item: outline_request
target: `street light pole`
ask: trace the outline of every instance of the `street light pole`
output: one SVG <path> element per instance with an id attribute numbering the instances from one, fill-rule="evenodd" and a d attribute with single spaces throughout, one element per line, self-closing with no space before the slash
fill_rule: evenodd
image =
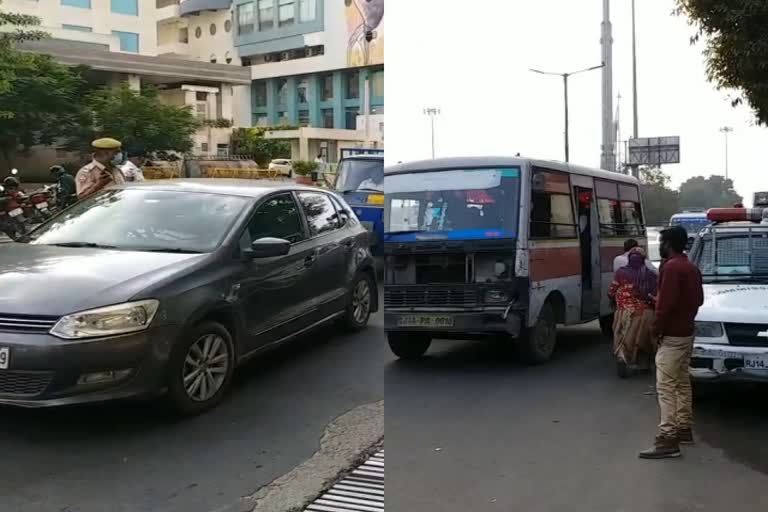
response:
<path id="1" fill-rule="evenodd" d="M 422 112 L 430 117 L 431 125 L 431 143 L 432 159 L 435 159 L 435 143 L 434 124 L 434 120 L 436 116 L 440 114 L 440 108 L 429 107 L 431 108 L 425 108 Z"/>
<path id="2" fill-rule="evenodd" d="M 530 71 L 538 74 L 562 77 L 564 88 L 564 110 L 565 130 L 564 134 L 565 140 L 565 162 L 569 162 L 569 105 L 568 82 L 568 78 L 573 75 L 599 69 L 604 67 L 604 63 L 600 65 L 567 73 L 559 73 L 547 72 L 536 69 L 530 69 Z"/>
<path id="3" fill-rule="evenodd" d="M 635 0 L 632 0 L 632 62 L 633 84 L 633 137 L 638 139 L 639 135 L 638 102 L 637 73 L 636 35 Z"/>
<path id="4" fill-rule="evenodd" d="M 724 133 L 725 141 L 725 176 L 726 180 L 729 179 L 729 162 L 728 143 L 728 139 L 729 133 L 734 132 L 733 127 L 725 126 L 720 129 L 720 132 Z"/>

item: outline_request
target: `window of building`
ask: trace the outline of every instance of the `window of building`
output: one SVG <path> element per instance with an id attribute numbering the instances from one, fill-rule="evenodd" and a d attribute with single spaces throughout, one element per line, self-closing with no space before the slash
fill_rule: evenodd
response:
<path id="1" fill-rule="evenodd" d="M 262 238 L 278 238 L 286 240 L 292 243 L 296 243 L 306 238 L 298 208 L 291 194 L 282 194 L 268 199 L 263 204 L 259 206 L 250 222 L 241 242 L 241 248 L 248 249 L 253 242 Z"/>
<path id="2" fill-rule="evenodd" d="M 238 35 L 242 35 L 252 33 L 254 30 L 254 7 L 253 3 L 248 3 L 244 4 L 237 5 L 237 19 Z"/>
<path id="3" fill-rule="evenodd" d="M 334 128 L 334 109 L 321 109 L 322 125 L 323 128 Z"/>
<path id="4" fill-rule="evenodd" d="M 359 114 L 359 108 L 355 107 L 347 107 L 345 113 L 345 129 L 356 130 L 357 128 L 357 118 Z"/>
<path id="5" fill-rule="evenodd" d="M 217 156 L 222 157 L 229 157 L 229 145 L 227 144 L 217 144 Z"/>
<path id="6" fill-rule="evenodd" d="M 295 14 L 296 8 L 295 4 L 296 0 L 278 0 L 278 13 L 279 27 L 283 27 L 293 25 L 295 21 Z"/>
<path id="7" fill-rule="evenodd" d="M 229 33 L 230 31 L 231 33 L 232 23 L 229 19 L 225 21 L 224 26 L 225 32 Z"/>
<path id="8" fill-rule="evenodd" d="M 531 195 L 530 236 L 536 238 L 577 238 L 577 227 L 574 220 L 573 204 L 571 195 L 568 174 L 539 170 L 534 174 L 532 191 Z"/>
<path id="9" fill-rule="evenodd" d="M 278 105 L 282 106 L 286 106 L 288 103 L 288 83 L 287 79 L 279 79 L 277 83 L 278 87 Z"/>
<path id="10" fill-rule="evenodd" d="M 198 119 L 204 120 L 208 119 L 208 106 L 207 102 L 197 102 L 195 105 L 195 114 Z"/>
<path id="11" fill-rule="evenodd" d="M 128 15 L 133 16 L 138 16 L 139 12 L 138 4 L 138 0 L 111 0 L 111 11 L 112 13 Z"/>
<path id="12" fill-rule="evenodd" d="M 210 57 L 210 62 L 213 63 L 217 63 L 217 58 L 215 54 L 212 54 Z"/>
<path id="13" fill-rule="evenodd" d="M 189 42 L 189 34 L 188 27 L 184 27 L 179 29 L 178 35 L 178 39 L 180 43 L 184 43 L 185 44 Z"/>
<path id="14" fill-rule="evenodd" d="M 291 121 L 289 117 L 287 112 L 283 111 L 278 113 L 278 125 L 285 126 L 290 125 Z"/>
<path id="15" fill-rule="evenodd" d="M 199 101 L 203 101 L 203 102 L 207 101 L 208 97 L 206 92 L 202 92 L 198 91 L 196 93 L 196 100 Z"/>
<path id="16" fill-rule="evenodd" d="M 268 102 L 267 89 L 267 83 L 263 81 L 253 83 L 254 103 L 256 107 L 267 107 Z"/>
<path id="17" fill-rule="evenodd" d="M 200 39 L 202 35 L 202 28 L 198 26 L 195 30 L 195 37 L 198 39 Z"/>
<path id="18" fill-rule="evenodd" d="M 379 98 L 384 97 L 384 71 L 377 71 L 372 73 L 370 81 L 371 95 Z"/>
<path id="19" fill-rule="evenodd" d="M 63 23 L 62 28 L 66 30 L 85 32 L 92 32 L 93 30 L 92 28 L 87 26 L 75 25 L 64 24 Z"/>
<path id="20" fill-rule="evenodd" d="M 302 109 L 298 111 L 298 122 L 300 126 L 305 127 L 309 126 L 310 124 L 310 117 L 309 110 Z"/>
<path id="21" fill-rule="evenodd" d="M 61 6 L 68 6 L 75 7 L 91 9 L 91 0 L 61 0 Z"/>
<path id="22" fill-rule="evenodd" d="M 208 143 L 201 143 L 201 152 L 204 153 L 208 153 L 209 147 Z"/>
<path id="23" fill-rule="evenodd" d="M 274 0 L 258 0 L 258 19 L 259 31 L 269 30 L 274 27 Z"/>
<path id="24" fill-rule="evenodd" d="M 307 218 L 310 230 L 310 235 L 313 237 L 335 230 L 339 227 L 338 218 L 334 207 L 330 200 L 325 194 L 319 193 L 300 193 L 299 198 L 304 212 Z"/>
<path id="25" fill-rule="evenodd" d="M 234 60 L 233 59 L 231 55 L 231 52 L 227 51 L 226 53 L 225 51 L 225 60 L 227 64 L 232 64 L 230 63 Z"/>
<path id="26" fill-rule="evenodd" d="M 217 32 L 217 28 L 215 24 L 216 23 L 211 23 L 209 27 L 209 31 L 210 35 L 214 36 Z"/>
<path id="27" fill-rule="evenodd" d="M 111 33 L 119 38 L 120 44 L 120 51 L 126 52 L 137 53 L 139 52 L 139 34 L 135 33 L 126 32 L 118 31 L 114 31 Z"/>
<path id="28" fill-rule="evenodd" d="M 297 96 L 299 104 L 307 104 L 308 102 L 309 85 L 307 79 L 300 79 L 297 84 Z"/>
<path id="29" fill-rule="evenodd" d="M 320 77 L 321 85 L 321 101 L 328 101 L 332 100 L 334 96 L 333 74 L 327 74 Z"/>
<path id="30" fill-rule="evenodd" d="M 316 0 L 299 0 L 300 5 L 299 9 L 300 13 L 300 21 L 303 22 L 315 21 L 317 15 L 316 11 L 317 7 L 316 4 Z"/>
<path id="31" fill-rule="evenodd" d="M 346 99 L 357 99 L 360 97 L 359 76 L 359 72 L 355 71 L 349 73 L 346 78 Z"/>

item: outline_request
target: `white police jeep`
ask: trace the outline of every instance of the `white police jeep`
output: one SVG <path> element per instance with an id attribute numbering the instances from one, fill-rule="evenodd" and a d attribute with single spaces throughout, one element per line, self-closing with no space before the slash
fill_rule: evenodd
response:
<path id="1" fill-rule="evenodd" d="M 690 366 L 690 373 L 694 381 L 717 380 L 768 381 L 768 209 L 725 208 L 709 210 L 708 217 L 713 223 L 698 234 L 689 256 L 701 271 L 704 285 L 704 303 L 697 316 L 694 348 Z"/>

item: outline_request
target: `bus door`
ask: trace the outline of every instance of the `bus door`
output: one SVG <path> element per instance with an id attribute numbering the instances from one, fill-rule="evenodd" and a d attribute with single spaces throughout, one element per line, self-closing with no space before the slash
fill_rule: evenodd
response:
<path id="1" fill-rule="evenodd" d="M 599 228 L 598 214 L 593 189 L 576 185 L 574 189 L 574 196 L 577 201 L 577 217 L 579 232 L 581 267 L 581 320 L 590 320 L 599 316 L 601 299 L 601 280 L 600 257 Z M 581 185 L 589 183 L 585 180 L 573 179 Z"/>

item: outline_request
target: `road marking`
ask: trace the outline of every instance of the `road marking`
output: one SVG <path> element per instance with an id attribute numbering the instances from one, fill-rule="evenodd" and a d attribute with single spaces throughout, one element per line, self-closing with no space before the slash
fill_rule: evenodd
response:
<path id="1" fill-rule="evenodd" d="M 306 508 L 304 512 L 384 512 L 384 451 L 382 450 L 372 456 L 365 462 L 352 471 L 350 475 L 340 481 Z"/>

